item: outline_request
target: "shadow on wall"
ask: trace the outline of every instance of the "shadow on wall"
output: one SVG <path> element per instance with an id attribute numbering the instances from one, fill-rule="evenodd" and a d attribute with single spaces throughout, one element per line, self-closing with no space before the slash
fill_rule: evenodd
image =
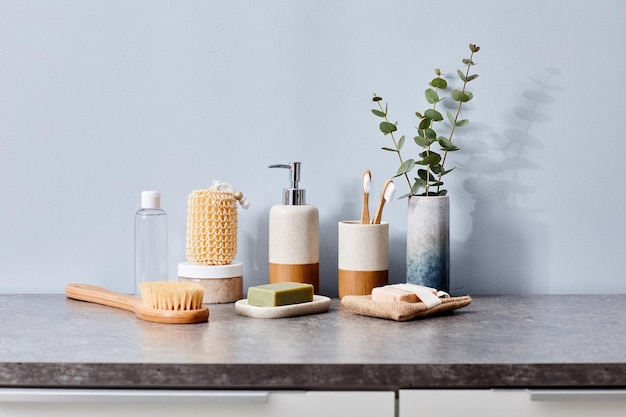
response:
<path id="1" fill-rule="evenodd" d="M 519 106 L 513 109 L 510 127 L 500 134 L 492 135 L 488 142 L 473 141 L 463 149 L 471 155 L 462 168 L 470 174 L 463 184 L 465 191 L 471 195 L 474 201 L 471 232 L 464 242 L 452 242 L 452 252 L 456 254 L 452 264 L 452 293 L 459 294 L 535 293 L 544 291 L 547 274 L 548 223 L 542 219 L 543 207 L 537 206 L 533 197 L 541 183 L 536 171 L 544 169 L 537 161 L 544 147 L 544 138 L 540 135 L 541 124 L 551 120 L 547 113 L 551 104 L 555 102 L 553 94 L 561 88 L 553 86 L 553 79 L 559 75 L 559 70 L 550 68 L 545 76 L 529 79 L 533 86 L 523 92 Z"/>

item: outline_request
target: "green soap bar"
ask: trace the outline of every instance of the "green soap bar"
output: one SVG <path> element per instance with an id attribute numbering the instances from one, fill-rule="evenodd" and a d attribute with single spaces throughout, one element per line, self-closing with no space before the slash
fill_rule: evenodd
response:
<path id="1" fill-rule="evenodd" d="M 282 282 L 249 287 L 247 294 L 248 304 L 255 306 L 265 307 L 289 305 L 313 301 L 314 290 L 313 285 L 309 284 L 290 282 Z"/>

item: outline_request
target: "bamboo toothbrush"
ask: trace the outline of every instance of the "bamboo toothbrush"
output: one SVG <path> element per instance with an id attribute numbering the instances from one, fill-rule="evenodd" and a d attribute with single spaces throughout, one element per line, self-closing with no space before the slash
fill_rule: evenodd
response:
<path id="1" fill-rule="evenodd" d="M 134 312 L 139 319 L 160 323 L 177 324 L 199 323 L 208 321 L 209 309 L 202 305 L 204 289 L 200 284 L 181 282 L 146 282 L 140 285 L 141 297 L 124 294 L 112 291 L 96 286 L 84 284 L 68 284 L 64 290 L 68 298 L 95 303 Z"/>
<path id="2" fill-rule="evenodd" d="M 371 174 L 369 170 L 365 170 L 362 175 L 363 197 L 362 211 L 361 218 L 361 224 L 370 224 L 369 203 L 369 197 L 371 186 Z"/>
<path id="3" fill-rule="evenodd" d="M 395 193 L 395 185 L 392 180 L 388 180 L 384 185 L 381 195 L 377 210 L 371 224 L 379 224 L 381 223 L 383 207 L 385 202 L 389 202 L 392 200 Z"/>

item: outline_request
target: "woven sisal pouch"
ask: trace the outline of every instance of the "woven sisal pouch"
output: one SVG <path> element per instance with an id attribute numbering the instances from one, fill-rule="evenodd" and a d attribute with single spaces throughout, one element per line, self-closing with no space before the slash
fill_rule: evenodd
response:
<path id="1" fill-rule="evenodd" d="M 471 298 L 468 296 L 442 298 L 442 303 L 429 309 L 423 302 L 414 303 L 400 302 L 382 303 L 372 301 L 370 294 L 363 296 L 344 296 L 341 300 L 342 304 L 356 314 L 398 321 L 407 321 L 418 318 L 422 318 L 446 312 L 465 307 L 471 303 Z"/>
<path id="2" fill-rule="evenodd" d="M 232 191 L 225 191 L 218 189 L 195 190 L 188 196 L 188 210 L 186 236 L 186 255 L 188 260 L 202 265 L 228 265 L 234 260 L 237 250 L 237 234 L 238 222 L 236 200 Z"/>

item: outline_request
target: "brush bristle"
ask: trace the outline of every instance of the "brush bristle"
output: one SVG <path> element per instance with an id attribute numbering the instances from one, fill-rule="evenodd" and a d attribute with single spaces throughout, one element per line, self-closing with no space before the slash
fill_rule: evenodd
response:
<path id="1" fill-rule="evenodd" d="M 368 194 L 370 193 L 371 185 L 371 175 L 369 172 L 365 172 L 363 175 L 363 191 Z"/>
<path id="2" fill-rule="evenodd" d="M 388 202 L 392 200 L 395 194 L 396 188 L 394 183 L 390 181 L 385 189 L 384 195 L 384 199 Z"/>
<path id="3" fill-rule="evenodd" d="M 147 282 L 140 284 L 140 289 L 143 305 L 149 308 L 161 310 L 173 310 L 177 311 L 190 310 L 195 310 L 201 308 L 204 294 L 204 288 L 199 284 L 183 282 L 165 282 Z"/>

